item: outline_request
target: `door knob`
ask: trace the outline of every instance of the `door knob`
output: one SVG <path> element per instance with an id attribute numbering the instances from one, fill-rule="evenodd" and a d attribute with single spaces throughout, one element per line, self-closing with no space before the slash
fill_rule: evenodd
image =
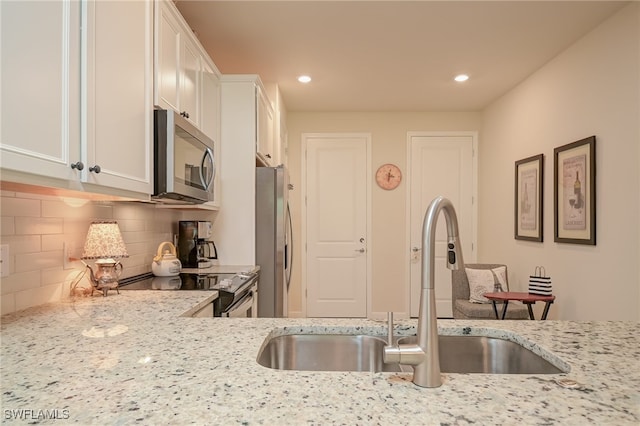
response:
<path id="1" fill-rule="evenodd" d="M 89 168 L 90 173 L 91 172 L 96 172 L 94 173 L 99 174 L 101 171 L 101 167 L 98 165 L 96 165 Z"/>
<path id="2" fill-rule="evenodd" d="M 363 248 L 359 249 L 354 250 L 357 252 L 364 253 L 365 251 L 365 249 Z"/>
<path id="3" fill-rule="evenodd" d="M 421 249 L 422 248 L 414 247 L 413 246 L 412 250 L 415 254 L 416 253 L 420 251 Z"/>

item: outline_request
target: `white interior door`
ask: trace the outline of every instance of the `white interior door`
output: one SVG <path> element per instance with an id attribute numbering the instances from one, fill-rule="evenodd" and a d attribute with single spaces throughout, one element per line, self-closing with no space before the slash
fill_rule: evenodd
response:
<path id="1" fill-rule="evenodd" d="M 367 152 L 370 138 L 366 135 L 305 135 L 306 157 L 306 264 L 306 308 L 308 317 L 367 317 L 367 193 Z"/>
<path id="2" fill-rule="evenodd" d="M 428 206 L 433 199 L 441 195 L 447 198 L 453 203 L 457 216 L 464 261 L 468 262 L 476 258 L 472 250 L 475 245 L 475 233 L 474 229 L 475 217 L 473 202 L 475 173 L 473 160 L 474 134 L 431 135 L 415 133 L 409 135 L 410 169 L 410 245 L 411 252 L 410 275 L 410 315 L 416 318 L 419 314 L 419 303 L 421 284 L 421 251 L 423 219 Z M 436 310 L 439 317 L 452 317 L 451 294 L 451 272 L 446 268 L 445 249 L 447 240 L 445 219 L 442 214 L 437 219 L 436 237 L 435 280 Z"/>

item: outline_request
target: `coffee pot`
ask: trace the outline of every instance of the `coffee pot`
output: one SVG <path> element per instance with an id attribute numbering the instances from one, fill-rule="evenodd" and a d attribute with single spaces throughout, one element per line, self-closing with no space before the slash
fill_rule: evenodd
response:
<path id="1" fill-rule="evenodd" d="M 202 240 L 197 242 L 197 262 L 198 268 L 207 268 L 212 266 L 214 260 L 217 260 L 217 250 L 214 241 L 206 241 Z"/>

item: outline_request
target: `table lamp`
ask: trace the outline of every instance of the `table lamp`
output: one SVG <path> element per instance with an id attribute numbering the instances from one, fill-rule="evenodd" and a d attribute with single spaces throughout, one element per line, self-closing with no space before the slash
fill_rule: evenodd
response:
<path id="1" fill-rule="evenodd" d="M 115 289 L 119 295 L 118 286 L 118 279 L 122 271 L 122 265 L 118 260 L 114 260 L 118 258 L 129 257 L 117 223 L 116 221 L 93 221 L 90 226 L 87 235 L 81 259 L 96 259 L 95 263 L 96 269 L 95 274 L 93 269 L 85 263 L 90 272 L 90 280 L 93 286 L 93 290 L 102 291 L 103 296 L 107 296 L 108 289 Z"/>

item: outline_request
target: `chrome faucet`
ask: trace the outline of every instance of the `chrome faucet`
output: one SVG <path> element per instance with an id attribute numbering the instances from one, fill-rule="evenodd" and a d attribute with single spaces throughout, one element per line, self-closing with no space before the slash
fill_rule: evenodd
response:
<path id="1" fill-rule="evenodd" d="M 442 384 L 440 367 L 434 277 L 434 259 L 436 226 L 439 213 L 443 211 L 446 220 L 448 241 L 446 262 L 449 269 L 459 269 L 463 267 L 463 258 L 458 233 L 458 225 L 455 210 L 452 203 L 446 198 L 439 196 L 432 201 L 426 211 L 423 223 L 422 236 L 422 258 L 421 262 L 422 278 L 418 327 L 418 344 L 411 344 L 393 345 L 389 338 L 389 345 L 385 346 L 383 357 L 385 363 L 396 363 L 414 366 L 413 382 L 418 386 L 431 388 L 438 387 Z M 392 335 L 392 318 L 390 314 L 389 335 Z"/>

